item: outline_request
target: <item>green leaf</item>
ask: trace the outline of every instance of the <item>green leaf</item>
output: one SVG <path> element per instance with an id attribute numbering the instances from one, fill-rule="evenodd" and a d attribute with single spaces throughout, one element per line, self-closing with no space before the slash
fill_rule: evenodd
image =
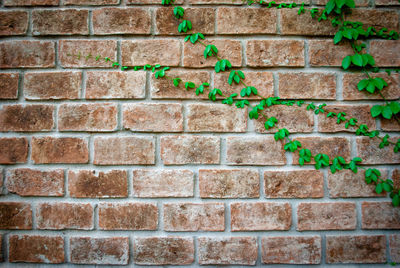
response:
<path id="1" fill-rule="evenodd" d="M 350 55 L 348 56 L 347 56 L 343 59 L 342 64 L 343 69 L 347 70 L 350 66 L 351 64 L 352 57 Z"/>
<path id="2" fill-rule="evenodd" d="M 346 6 L 348 6 L 350 8 L 355 8 L 355 1 L 353 0 L 346 0 Z"/>
<path id="3" fill-rule="evenodd" d="M 182 7 L 178 6 L 176 6 L 173 11 L 175 17 L 178 19 L 182 18 L 184 14 L 184 9 Z"/>
<path id="4" fill-rule="evenodd" d="M 399 194 L 395 194 L 392 198 L 392 203 L 394 207 L 398 207 L 400 204 L 400 199 Z"/>
<path id="5" fill-rule="evenodd" d="M 390 106 L 383 106 L 382 112 L 382 116 L 387 119 L 391 119 L 391 118 L 393 114 L 391 109 Z"/>
<path id="6" fill-rule="evenodd" d="M 375 190 L 377 194 L 381 194 L 383 190 L 383 187 L 381 183 L 378 183 L 375 188 Z"/>
<path id="7" fill-rule="evenodd" d="M 352 54 L 351 59 L 352 63 L 357 66 L 361 67 L 363 66 L 363 62 L 362 57 L 360 54 L 357 53 L 353 55 Z"/>
<path id="8" fill-rule="evenodd" d="M 372 117 L 376 117 L 380 115 L 382 113 L 383 107 L 384 106 L 378 105 L 374 105 L 371 109 L 371 111 L 370 109 L 371 115 Z"/>
<path id="9" fill-rule="evenodd" d="M 185 84 L 185 88 L 187 89 L 191 88 L 195 88 L 195 84 L 194 83 L 189 81 L 190 82 L 186 82 Z"/>
<path id="10" fill-rule="evenodd" d="M 216 61 L 215 68 L 215 72 L 218 73 L 221 71 L 220 61 L 218 61 L 217 63 Z"/>
<path id="11" fill-rule="evenodd" d="M 334 39 L 334 44 L 337 44 L 342 40 L 343 36 L 343 35 L 342 31 L 339 31 L 335 34 Z"/>
<path id="12" fill-rule="evenodd" d="M 392 186 L 386 182 L 383 182 L 382 185 L 384 191 L 389 192 L 392 190 Z"/>
<path id="13" fill-rule="evenodd" d="M 366 88 L 369 83 L 369 80 L 368 79 L 364 79 L 360 81 L 359 82 L 357 85 L 358 90 L 361 91 Z"/>
<path id="14" fill-rule="evenodd" d="M 325 7 L 327 14 L 330 14 L 333 10 L 335 7 L 335 0 L 330 0 L 326 5 Z"/>
<path id="15" fill-rule="evenodd" d="M 389 106 L 393 114 L 396 114 L 400 112 L 400 103 L 398 102 L 393 101 L 389 103 Z"/>
<path id="16" fill-rule="evenodd" d="M 245 79 L 245 75 L 244 74 L 242 71 L 238 70 L 237 72 L 238 76 L 242 79 Z"/>
<path id="17" fill-rule="evenodd" d="M 235 76 L 235 71 L 232 70 L 230 73 L 228 80 L 228 84 L 231 85 L 232 85 L 234 76 Z"/>
<path id="18" fill-rule="evenodd" d="M 336 5 L 338 8 L 342 8 L 343 6 L 344 4 L 345 6 L 346 0 L 336 0 L 335 3 L 336 1 Z"/>
<path id="19" fill-rule="evenodd" d="M 177 87 L 178 87 L 180 82 L 181 82 L 181 79 L 179 78 L 174 78 L 173 81 L 174 86 Z"/>

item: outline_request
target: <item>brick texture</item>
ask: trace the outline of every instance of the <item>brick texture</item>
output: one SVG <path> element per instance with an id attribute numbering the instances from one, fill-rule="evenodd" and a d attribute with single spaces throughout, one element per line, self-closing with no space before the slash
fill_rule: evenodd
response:
<path id="1" fill-rule="evenodd" d="M 0 229 L 21 229 L 25 230 L 28 229 L 32 229 L 32 211 L 30 203 L 18 202 L 0 202 Z"/>
<path id="2" fill-rule="evenodd" d="M 0 163 L 3 164 L 7 164 L 24 163 L 27 161 L 28 151 L 28 140 L 25 138 L 0 138 Z"/>
<path id="3" fill-rule="evenodd" d="M 17 73 L 0 73 L 0 86 L 2 89 L 0 93 L 0 99 L 17 99 L 18 93 L 18 84 L 19 74 Z"/>
<path id="4" fill-rule="evenodd" d="M 398 209 L 394 208 L 390 202 L 362 202 L 362 229 L 400 229 L 400 220 L 399 222 L 400 213 Z"/>
<path id="5" fill-rule="evenodd" d="M 1 17 L 0 36 L 25 35 L 26 34 L 28 27 L 28 13 L 24 11 L 1 11 L 0 13 Z"/>

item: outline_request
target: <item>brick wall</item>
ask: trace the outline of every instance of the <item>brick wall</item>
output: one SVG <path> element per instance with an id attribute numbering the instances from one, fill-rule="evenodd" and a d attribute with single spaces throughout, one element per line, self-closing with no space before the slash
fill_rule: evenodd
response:
<path id="1" fill-rule="evenodd" d="M 363 171 L 356 175 L 345 170 L 332 175 L 328 170 L 315 171 L 312 166 L 299 168 L 297 157 L 283 152 L 281 144 L 274 141 L 272 131 L 265 131 L 262 121 L 249 121 L 246 111 L 207 101 L 205 96 L 196 97 L 193 90 L 176 89 L 169 80 L 156 80 L 150 73 L 113 70 L 108 62 L 68 56 L 79 52 L 116 59 L 125 65 L 159 64 L 177 67 L 168 72 L 197 83 L 211 81 L 214 86 L 233 93 L 241 87 L 226 85 L 227 74 L 215 74 L 212 69 L 215 59 L 203 59 L 201 46 L 184 43 L 177 31 L 178 22 L 173 18 L 171 8 L 161 7 L 158 0 L 2 0 L 0 14 L 0 132 L 0 255 L 2 261 L 15 268 L 19 262 L 47 263 L 145 265 L 215 265 L 312 264 L 400 262 L 400 210 L 391 206 L 389 198 L 375 193 L 364 181 Z M 354 85 L 363 75 L 340 71 L 341 59 L 350 52 L 349 46 L 334 46 L 331 39 L 334 32 L 329 22 L 318 23 L 307 15 L 298 16 L 296 10 L 247 7 L 231 0 L 177 0 L 187 6 L 186 15 L 193 23 L 194 32 L 204 32 L 234 67 L 242 67 L 249 84 L 257 87 L 264 96 L 278 96 L 285 99 L 304 98 L 320 103 L 325 102 L 358 118 L 371 127 L 399 136 L 399 126 L 393 121 L 372 119 L 369 114 L 369 106 L 379 102 L 379 97 L 359 93 Z M 268 110 L 308 148 L 335 156 L 339 154 L 347 158 L 358 156 L 400 185 L 400 154 L 394 155 L 391 148 L 378 150 L 376 140 L 358 137 L 325 118 L 298 108 L 272 107 Z M 396 0 L 358 0 L 358 7 L 350 17 L 374 26 L 399 30 L 400 3 Z M 368 49 L 380 66 L 400 67 L 400 41 L 368 41 Z M 382 93 L 389 99 L 398 99 L 400 95 L 400 74 L 383 75 L 390 84 Z M 326 1 L 313 0 L 312 6 L 323 6 Z"/>

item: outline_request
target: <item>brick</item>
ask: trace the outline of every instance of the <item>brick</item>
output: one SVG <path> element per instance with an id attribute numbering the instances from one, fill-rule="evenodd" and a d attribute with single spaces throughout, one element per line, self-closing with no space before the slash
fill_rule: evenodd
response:
<path id="1" fill-rule="evenodd" d="M 286 158 L 284 153 L 282 144 L 280 142 L 276 142 L 273 137 L 267 136 L 269 137 L 227 137 L 227 152 L 226 161 L 228 165 L 284 165 L 286 162 Z"/>
<path id="2" fill-rule="evenodd" d="M 0 99 L 17 99 L 18 97 L 18 87 L 19 81 L 18 83 L 19 78 L 19 74 L 17 73 L 0 73 L 0 88 L 2 89 L 0 92 Z"/>
<path id="3" fill-rule="evenodd" d="M 128 185 L 127 172 L 124 170 L 113 170 L 106 172 L 98 172 L 98 173 L 94 170 L 82 170 L 74 171 L 70 170 L 68 173 L 68 187 L 71 197 L 80 198 L 103 198 L 128 197 Z"/>
<path id="4" fill-rule="evenodd" d="M 99 228 L 103 230 L 156 230 L 158 222 L 158 212 L 156 204 L 150 203 L 129 203 L 126 202 L 122 203 L 99 203 Z"/>
<path id="5" fill-rule="evenodd" d="M 375 3 L 376 6 L 391 6 L 400 5 L 400 3 L 398 1 L 394 0 L 376 0 Z"/>
<path id="6" fill-rule="evenodd" d="M 3 173 L 3 169 L 0 169 L 0 195 L 4 194 L 3 193 L 3 186 L 4 182 L 3 182 L 5 179 Z M 1 261 L 1 247 L 0 249 L 0 263 Z M 1 245 L 1 240 L 0 243 Z"/>
<path id="7" fill-rule="evenodd" d="M 198 240 L 198 244 L 199 264 L 202 265 L 255 265 L 257 258 L 257 241 L 256 237 L 229 237 L 225 238 L 219 237 L 199 237 Z"/>
<path id="8" fill-rule="evenodd" d="M 98 67 L 111 68 L 112 66 L 110 63 L 103 60 L 106 57 L 110 58 L 113 62 L 117 57 L 117 42 L 114 40 L 59 40 L 59 57 L 60 65 L 65 68 L 83 68 Z M 99 55 L 103 58 L 97 61 L 96 62 L 95 57 Z M 87 55 L 92 55 L 93 57 L 86 59 Z M 81 56 L 78 59 L 79 52 Z"/>
<path id="9" fill-rule="evenodd" d="M 0 202 L 0 229 L 20 229 L 25 230 L 32 229 L 32 212 L 30 203 L 20 202 Z"/>
<path id="10" fill-rule="evenodd" d="M 133 137 L 97 137 L 94 141 L 94 164 L 97 165 L 150 165 L 155 163 L 155 142 L 153 137 L 144 137 L 137 136 Z"/>
<path id="11" fill-rule="evenodd" d="M 394 153 L 393 149 L 393 145 L 388 146 L 384 148 L 379 148 L 379 144 L 381 141 L 377 139 L 372 139 L 368 137 L 356 137 L 357 155 L 363 159 L 362 164 L 396 164 L 400 163 L 400 154 Z M 400 137 L 393 137 L 388 140 L 395 143 Z"/>
<path id="12" fill-rule="evenodd" d="M 160 1 L 158 0 L 127 0 L 126 3 L 128 5 L 159 5 L 160 3 Z M 184 1 L 182 0 L 176 0 L 178 1 L 174 1 L 175 6 L 176 5 L 180 5 L 184 3 Z"/>
<path id="13" fill-rule="evenodd" d="M 128 66 L 144 65 L 149 64 L 153 65 L 158 64 L 170 66 L 178 66 L 180 61 L 181 53 L 181 44 L 179 40 L 174 40 L 170 39 L 166 40 L 160 39 L 152 39 L 150 40 L 121 41 L 121 52 L 122 64 Z"/>
<path id="14" fill-rule="evenodd" d="M 277 13 L 275 9 L 256 8 L 248 8 L 244 9 L 240 8 L 220 7 L 217 11 L 217 24 L 218 34 L 270 34 L 277 33 Z"/>
<path id="15" fill-rule="evenodd" d="M 331 236 L 327 235 L 326 238 L 326 262 L 329 263 L 386 263 L 386 237 L 383 235 L 372 235 L 368 236 L 364 235 L 356 236 Z"/>
<path id="16" fill-rule="evenodd" d="M 211 44 L 215 45 L 218 49 L 218 56 L 223 59 L 229 59 L 229 60 L 233 67 L 238 67 L 242 66 L 242 49 L 240 41 L 235 40 L 223 39 L 209 39 L 202 42 L 207 45 Z M 218 60 L 214 57 L 209 57 L 205 60 L 203 55 L 204 47 L 189 42 L 185 42 L 183 46 L 183 66 L 190 68 L 196 68 L 213 67 Z"/>
<path id="17" fill-rule="evenodd" d="M 135 197 L 146 198 L 175 197 L 194 197 L 194 173 L 189 170 L 151 170 L 139 169 L 137 170 L 133 170 L 133 194 Z"/>
<path id="18" fill-rule="evenodd" d="M 0 164 L 9 164 L 22 163 L 26 163 L 28 154 L 28 140 L 25 138 L 0 138 Z"/>
<path id="19" fill-rule="evenodd" d="M 393 185 L 395 189 L 400 189 L 400 169 L 394 169 L 392 173 L 392 177 Z"/>
<path id="20" fill-rule="evenodd" d="M 25 168 L 19 168 L 17 169 L 9 170 L 7 176 L 7 180 L 6 185 L 9 192 L 15 193 L 21 196 L 64 196 L 64 170 L 60 169 L 52 170 L 41 170 Z"/>
<path id="21" fill-rule="evenodd" d="M 175 237 L 150 237 L 140 238 L 138 237 L 134 239 L 133 248 L 133 260 L 135 264 L 142 265 L 188 265 L 194 262 L 194 245 L 193 238 Z"/>
<path id="22" fill-rule="evenodd" d="M 127 265 L 129 260 L 129 237 L 106 237 L 102 238 L 86 237 L 70 237 L 70 249 L 69 247 L 71 262 L 75 264 L 88 264 L 111 265 Z"/>
<path id="23" fill-rule="evenodd" d="M 92 230 L 94 226 L 93 223 L 94 218 L 93 213 L 93 205 L 86 203 L 68 203 L 60 202 L 54 203 L 41 203 L 37 205 L 36 212 L 37 229 L 56 230 L 74 229 L 83 230 Z"/>
<path id="24" fill-rule="evenodd" d="M 203 203 L 199 204 L 189 203 L 167 203 L 163 204 L 164 216 L 164 231 L 222 231 L 225 229 L 224 216 L 225 215 L 224 210 L 225 208 L 223 203 Z"/>
<path id="25" fill-rule="evenodd" d="M 3 1 L 4 5 L 5 6 L 54 6 L 59 5 L 59 0 L 5 0 Z"/>
<path id="26" fill-rule="evenodd" d="M 289 203 L 258 202 L 256 203 L 241 203 L 231 203 L 231 231 L 255 231 L 278 230 L 289 230 L 292 222 L 291 216 L 292 210 Z"/>
<path id="27" fill-rule="evenodd" d="M 64 247 L 64 241 L 63 237 L 59 236 L 50 236 L 28 235 L 10 235 L 9 240 L 9 261 L 12 262 L 44 263 L 50 263 L 57 264 L 65 262 Z"/>
<path id="28" fill-rule="evenodd" d="M 189 3 L 193 5 L 243 5 L 244 3 L 242 1 L 238 0 L 189 0 Z"/>
<path id="29" fill-rule="evenodd" d="M 297 216 L 298 219 L 297 230 L 301 231 L 312 230 L 354 230 L 356 227 L 357 220 L 355 203 L 347 202 L 339 202 L 337 203 L 301 203 L 298 205 Z"/>
<path id="30" fill-rule="evenodd" d="M 309 60 L 311 66 L 341 66 L 342 61 L 345 56 L 354 54 L 351 47 L 347 43 L 343 43 L 336 45 L 330 40 L 309 40 Z"/>
<path id="31" fill-rule="evenodd" d="M 247 113 L 246 109 L 238 109 L 234 106 L 228 106 L 224 104 L 187 104 L 187 127 L 186 131 L 191 132 L 245 132 L 247 128 Z"/>
<path id="32" fill-rule="evenodd" d="M 25 99 L 32 100 L 47 100 L 70 99 L 78 99 L 80 94 L 82 83 L 82 76 L 80 72 L 50 72 L 34 73 L 25 73 L 24 78 L 24 95 Z"/>
<path id="33" fill-rule="evenodd" d="M 32 34 L 35 35 L 89 35 L 89 12 L 86 10 L 80 10 L 72 9 L 62 10 L 59 9 L 55 10 L 33 10 L 32 15 Z"/>
<path id="34" fill-rule="evenodd" d="M 120 2 L 120 0 L 64 0 L 63 3 L 65 5 L 87 5 L 91 6 L 110 5 L 118 5 Z"/>
<path id="35" fill-rule="evenodd" d="M 400 56 L 398 52 L 400 49 L 400 41 L 390 40 L 387 41 L 383 40 L 375 40 L 370 42 L 370 53 L 374 58 L 377 66 L 381 66 L 396 67 L 400 66 Z"/>
<path id="36" fill-rule="evenodd" d="M 215 9 L 211 8 L 185 8 L 185 19 L 191 21 L 196 31 L 200 32 L 204 34 L 214 34 L 215 22 Z M 158 35 L 179 35 L 178 27 L 181 22 L 181 20 L 176 19 L 173 15 L 173 8 L 167 7 L 163 7 L 161 8 L 157 8 L 155 14 L 155 20 L 156 24 L 155 33 Z M 187 35 L 187 33 L 182 33 L 180 34 Z"/>
<path id="37" fill-rule="evenodd" d="M 151 15 L 149 10 L 144 9 L 140 8 L 104 8 L 93 10 L 93 26 L 94 34 L 98 35 L 119 34 L 150 34 Z"/>
<path id="38" fill-rule="evenodd" d="M 296 40 L 247 40 L 246 54 L 247 60 L 247 65 L 251 67 L 274 67 L 281 66 L 298 67 L 302 67 L 305 65 L 304 54 L 304 41 Z M 277 50 L 280 53 L 276 53 Z"/>
<path id="39" fill-rule="evenodd" d="M 200 197 L 203 198 L 258 198 L 260 185 L 258 172 L 256 170 L 248 169 L 234 169 L 230 170 L 210 169 L 199 169 L 199 179 Z"/>
<path id="40" fill-rule="evenodd" d="M 183 132 L 183 108 L 181 104 L 175 103 L 170 103 L 166 104 L 162 103 L 136 103 L 132 104 L 123 104 L 123 125 L 125 129 L 137 132 Z"/>
<path id="41" fill-rule="evenodd" d="M 346 15 L 346 20 L 353 21 L 359 21 L 363 23 L 363 27 L 367 28 L 370 27 L 374 27 L 378 30 L 385 28 L 389 30 L 399 31 L 399 17 L 398 13 L 394 10 L 387 10 L 365 9 L 354 9 L 347 17 Z"/>
<path id="42" fill-rule="evenodd" d="M 369 6 L 369 0 L 357 0 L 353 1 L 355 2 L 356 7 L 365 7 Z M 313 4 L 316 5 L 320 5 L 325 6 L 328 2 L 330 0 L 313 0 Z"/>
<path id="43" fill-rule="evenodd" d="M 282 236 L 280 237 L 261 237 L 261 252 L 262 254 L 261 259 L 262 263 L 267 264 L 304 264 L 308 265 L 313 264 L 321 264 L 321 236 Z"/>
<path id="44" fill-rule="evenodd" d="M 28 12 L 24 11 L 1 11 L 0 14 L 0 36 L 24 35 L 27 33 L 28 25 Z"/>
<path id="45" fill-rule="evenodd" d="M 141 71 L 137 72 L 104 71 L 87 71 L 86 90 L 86 99 L 142 99 L 145 97 L 146 73 Z"/>
<path id="46" fill-rule="evenodd" d="M 400 235 L 398 234 L 393 234 L 389 236 L 389 242 L 390 252 L 389 250 L 391 260 L 394 262 L 399 262 L 400 260 Z"/>
<path id="47" fill-rule="evenodd" d="M 4 236 L 0 235 L 0 262 L 3 262 L 4 260 L 4 255 L 3 251 L 4 253 L 3 241 L 3 237 Z"/>
<path id="48" fill-rule="evenodd" d="M 327 20 L 316 23 L 315 19 L 311 17 L 308 13 L 311 10 L 307 9 L 305 14 L 298 15 L 298 8 L 294 9 L 280 9 L 280 24 L 281 34 L 286 35 L 314 35 L 319 36 L 324 35 L 328 36 L 336 34 L 337 29 L 331 26 L 331 21 Z M 321 12 L 322 8 L 318 10 Z"/>
<path id="49" fill-rule="evenodd" d="M 392 119 L 388 120 L 389 119 L 380 118 L 381 125 L 381 129 L 384 131 L 395 131 L 399 132 L 400 130 L 400 124 L 393 116 Z"/>
<path id="50" fill-rule="evenodd" d="M 0 53 L 2 56 L 0 59 L 0 68 L 44 68 L 55 67 L 55 43 L 50 41 L 3 41 L 0 45 Z"/>
<path id="51" fill-rule="evenodd" d="M 165 166 L 166 165 L 173 165 L 196 164 L 218 164 L 220 161 L 220 138 L 212 136 L 165 136 L 161 138 L 161 158 Z"/>
<path id="52" fill-rule="evenodd" d="M 266 198 L 322 198 L 324 195 L 324 183 L 323 174 L 321 171 L 313 170 L 294 170 L 290 171 L 264 171 L 264 190 Z"/>
<path id="53" fill-rule="evenodd" d="M 362 229 L 400 229 L 400 212 L 398 208 L 393 207 L 392 202 L 362 202 L 361 206 L 362 212 Z"/>
<path id="54" fill-rule="evenodd" d="M 334 73 L 317 73 L 319 72 L 307 73 L 297 72 L 295 73 L 279 73 L 279 97 L 285 99 L 294 99 L 298 98 L 305 99 L 319 99 L 336 100 L 336 77 Z"/>
<path id="55" fill-rule="evenodd" d="M 55 137 L 32 137 L 32 155 L 31 157 L 35 164 L 56 163 L 88 163 L 89 158 L 88 147 L 88 143 L 86 139 L 77 138 L 69 137 L 63 137 L 59 138 Z"/>

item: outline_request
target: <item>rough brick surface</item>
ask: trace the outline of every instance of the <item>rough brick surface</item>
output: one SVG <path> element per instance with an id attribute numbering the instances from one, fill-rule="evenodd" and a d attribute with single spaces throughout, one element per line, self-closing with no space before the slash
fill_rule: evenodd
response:
<path id="1" fill-rule="evenodd" d="M 400 40 L 394 41 L 375 40 L 377 41 L 371 41 L 370 46 L 370 52 L 372 56 L 374 56 L 376 64 L 379 66 L 388 66 L 392 67 L 399 66 L 400 64 L 400 56 L 398 52 L 400 48 Z"/>
<path id="2" fill-rule="evenodd" d="M 87 5 L 92 6 L 109 5 L 116 5 L 120 3 L 120 0 L 64 0 L 63 3 L 65 5 Z"/>
<path id="3" fill-rule="evenodd" d="M 26 34 L 28 27 L 28 13 L 24 11 L 1 11 L 0 14 L 0 36 L 21 35 L 22 35 Z"/>
<path id="4" fill-rule="evenodd" d="M 353 54 L 352 48 L 346 44 L 342 43 L 338 45 L 334 45 L 333 40 L 309 40 L 309 54 L 310 64 L 313 66 L 341 66 L 342 61 L 345 56 Z"/>
<path id="5" fill-rule="evenodd" d="M 18 84 L 19 74 L 17 73 L 0 73 L 0 88 L 3 88 L 0 92 L 0 99 L 17 99 L 18 95 Z"/>
<path id="6" fill-rule="evenodd" d="M 19 202 L 0 202 L 0 229 L 32 229 L 32 212 L 30 203 Z"/>
<path id="7" fill-rule="evenodd" d="M 4 0 L 3 2 L 5 6 L 55 6 L 59 4 L 60 0 Z"/>
<path id="8" fill-rule="evenodd" d="M 7 164 L 24 163 L 27 161 L 28 151 L 28 140 L 25 138 L 0 138 L 0 163 L 3 164 Z"/>
<path id="9" fill-rule="evenodd" d="M 296 9 L 281 9 L 280 12 L 281 33 L 285 35 L 315 35 L 319 36 L 324 35 L 334 35 L 337 30 L 333 28 L 330 21 L 328 20 L 317 23 L 315 21 L 308 13 L 309 9 L 304 10 L 307 11 L 299 16 L 297 7 Z M 321 12 L 322 8 L 318 10 Z"/>
<path id="10" fill-rule="evenodd" d="M 390 254 L 391 260 L 395 262 L 399 262 L 400 260 L 400 235 L 396 234 L 393 234 L 389 236 L 389 240 Z"/>
<path id="11" fill-rule="evenodd" d="M 362 164 L 396 164 L 400 163 L 400 154 L 393 152 L 393 146 L 388 146 L 382 149 L 379 146 L 380 140 L 376 139 L 372 139 L 368 137 L 360 137 L 356 139 L 357 145 L 357 155 L 363 159 Z M 399 137 L 391 137 L 390 141 L 395 143 Z"/>
<path id="12" fill-rule="evenodd" d="M 400 229 L 400 211 L 396 208 L 392 206 L 391 202 L 362 202 L 362 229 Z"/>

